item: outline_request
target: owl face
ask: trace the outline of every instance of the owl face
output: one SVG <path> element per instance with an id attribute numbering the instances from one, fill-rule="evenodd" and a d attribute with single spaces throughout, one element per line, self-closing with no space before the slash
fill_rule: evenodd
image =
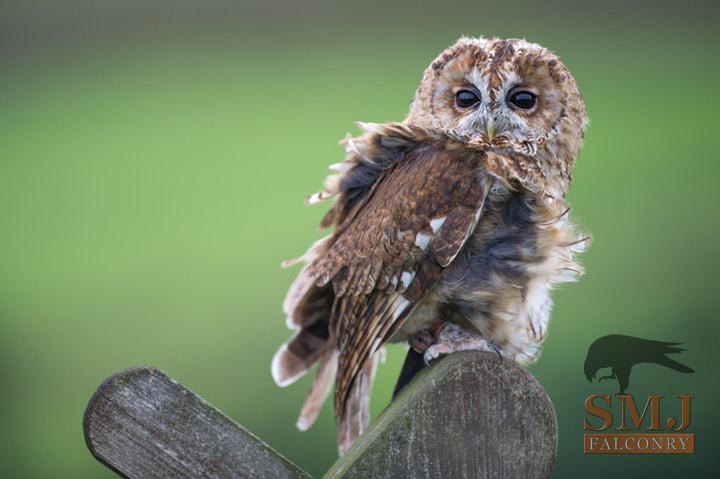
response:
<path id="1" fill-rule="evenodd" d="M 567 170 L 578 154 L 582 143 L 586 120 L 585 109 L 574 79 L 556 56 L 539 45 L 516 39 L 507 40 L 462 38 L 436 58 L 426 71 L 413 101 L 407 122 L 443 131 L 461 138 L 471 145 L 507 156 L 520 157 L 538 162 L 563 162 Z"/>

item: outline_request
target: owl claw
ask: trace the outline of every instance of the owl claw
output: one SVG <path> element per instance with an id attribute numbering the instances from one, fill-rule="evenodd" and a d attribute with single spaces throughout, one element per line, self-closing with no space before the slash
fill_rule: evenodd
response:
<path id="1" fill-rule="evenodd" d="M 448 324 L 437 337 L 437 341 L 425 351 L 423 358 L 426 365 L 441 356 L 460 351 L 478 351 L 495 352 L 502 361 L 502 353 L 499 347 L 492 342 L 476 336 L 471 335 L 460 327 L 454 324 Z"/>

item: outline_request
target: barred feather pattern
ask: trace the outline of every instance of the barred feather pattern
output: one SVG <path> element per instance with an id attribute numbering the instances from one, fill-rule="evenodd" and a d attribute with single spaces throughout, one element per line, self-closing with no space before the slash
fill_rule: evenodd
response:
<path id="1" fill-rule="evenodd" d="M 333 166 L 322 190 L 306 198 L 308 205 L 334 199 L 320 226 L 334 231 L 314 244 L 303 257 L 284 263 L 304 265 L 283 302 L 288 324 L 296 333 L 275 354 L 271 372 L 280 386 L 291 384 L 318 362 L 318 372 L 298 421 L 298 428 L 307 429 L 315 419 L 334 382 L 338 445 L 342 454 L 365 429 L 369 420 L 368 401 L 379 355 L 384 343 L 405 341 L 441 320 L 452 322 L 494 344 L 503 356 L 526 365 L 537 359 L 547 333 L 552 301 L 549 294 L 556 285 L 577 279 L 584 271 L 575 258 L 590 244 L 590 237 L 576 231 L 565 196 L 569 187 L 573 163 L 579 154 L 587 122 L 583 102 L 573 78 L 555 55 L 540 46 L 519 40 L 461 38 L 426 69 L 405 122 L 357 123 L 363 135 L 343 139 L 346 158 Z M 520 86 L 540 92 L 539 104 L 530 111 L 517 111 L 506 105 L 505 96 Z M 478 93 L 478 105 L 463 109 L 453 103 L 456 91 L 467 87 Z"/>

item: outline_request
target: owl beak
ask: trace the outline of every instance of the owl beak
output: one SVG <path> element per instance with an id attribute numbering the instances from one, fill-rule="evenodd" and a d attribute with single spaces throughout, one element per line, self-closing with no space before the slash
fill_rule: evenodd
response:
<path id="1" fill-rule="evenodd" d="M 486 127 L 487 136 L 488 138 L 488 142 L 492 142 L 494 138 L 496 133 L 495 128 L 494 121 L 492 117 L 490 117 L 487 122 Z"/>

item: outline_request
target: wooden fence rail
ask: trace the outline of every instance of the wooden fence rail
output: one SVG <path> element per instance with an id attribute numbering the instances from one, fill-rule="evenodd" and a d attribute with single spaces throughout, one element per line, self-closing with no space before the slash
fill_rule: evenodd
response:
<path id="1" fill-rule="evenodd" d="M 554 409 L 544 390 L 529 372 L 509 360 L 501 361 L 495 353 L 461 352 L 441 359 L 415 377 L 344 456 L 339 459 L 326 474 L 326 478 L 542 478 L 550 476 L 555 461 L 557 432 Z M 152 478 L 305 478 L 312 477 L 191 391 L 155 368 L 133 368 L 116 373 L 102 383 L 87 406 L 83 424 L 87 446 L 98 460 L 122 476 L 133 479 Z"/>

